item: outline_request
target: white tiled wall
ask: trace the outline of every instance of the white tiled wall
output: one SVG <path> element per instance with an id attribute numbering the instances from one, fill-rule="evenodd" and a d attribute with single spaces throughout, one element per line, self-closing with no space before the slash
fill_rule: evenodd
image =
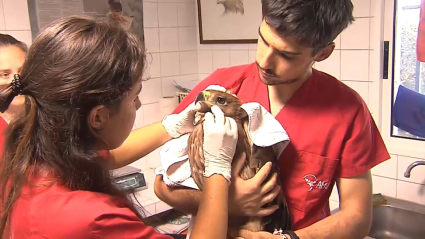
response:
<path id="1" fill-rule="evenodd" d="M 147 77 L 150 79 L 143 83 L 143 89 L 141 93 L 142 107 L 137 113 L 135 128 L 138 128 L 162 120 L 164 112 L 160 113 L 159 108 L 159 100 L 163 97 L 167 97 L 174 96 L 176 91 L 171 81 L 176 79 L 193 80 L 198 81 L 198 63 L 197 58 L 195 0 L 144 0 L 144 20 L 145 42 L 148 52 L 147 58 L 149 65 Z M 20 40 L 30 45 L 32 43 L 27 1 L 25 0 L 0 0 L 0 32 L 10 34 Z M 157 150 L 146 157 L 132 164 L 142 169 L 155 166 L 159 158 L 159 151 Z"/>
<path id="2" fill-rule="evenodd" d="M 32 41 L 31 36 L 31 31 L 29 19 L 28 9 L 26 0 L 4 0 L 0 2 L 0 32 L 9 34 L 29 45 L 30 45 Z"/>
<path id="3" fill-rule="evenodd" d="M 162 120 L 163 116 L 158 109 L 160 108 L 159 101 L 162 97 L 170 97 L 175 96 L 176 89 L 173 85 L 173 80 L 181 79 L 191 81 L 198 81 L 198 69 L 196 37 L 196 13 L 194 0 L 144 0 L 144 26 L 146 47 L 149 53 L 148 58 L 150 65 L 149 72 L 150 80 L 144 82 L 144 87 L 141 93 L 143 107 L 139 110 L 136 122 L 136 128 Z M 149 168 L 153 168 L 158 164 L 159 158 L 159 149 L 132 164 L 142 169 Z"/>
<path id="4" fill-rule="evenodd" d="M 330 57 L 324 61 L 316 63 L 314 67 L 317 69 L 328 73 L 339 79 L 347 85 L 358 92 L 363 99 L 368 105 L 371 112 L 373 114 L 380 109 L 375 109 L 371 103 L 373 101 L 379 101 L 379 99 L 374 98 L 370 88 L 373 81 L 378 79 L 373 79 L 369 76 L 370 58 L 371 53 L 373 50 L 371 43 L 370 31 L 373 18 L 371 11 L 371 0 L 353 0 L 355 21 L 344 31 L 340 35 L 335 41 L 336 46 L 334 51 Z"/>

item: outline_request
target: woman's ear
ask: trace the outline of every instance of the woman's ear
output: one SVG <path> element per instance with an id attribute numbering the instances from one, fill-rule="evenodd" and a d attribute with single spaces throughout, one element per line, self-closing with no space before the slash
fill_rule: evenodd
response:
<path id="1" fill-rule="evenodd" d="M 104 105 L 101 105 L 94 107 L 90 112 L 88 116 L 88 123 L 91 129 L 95 131 L 99 131 L 105 128 L 109 119 L 110 115 L 110 110 L 106 107 Z"/>

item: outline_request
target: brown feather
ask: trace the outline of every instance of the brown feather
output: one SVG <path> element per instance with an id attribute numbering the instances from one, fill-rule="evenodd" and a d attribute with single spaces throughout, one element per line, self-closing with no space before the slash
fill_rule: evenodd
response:
<path id="1" fill-rule="evenodd" d="M 268 177 L 270 178 L 276 172 L 279 180 L 279 169 L 276 156 L 272 147 L 259 147 L 253 144 L 248 133 L 248 120 L 247 113 L 241 108 L 242 103 L 238 98 L 227 92 L 223 92 L 214 90 L 208 90 L 209 94 L 203 102 L 208 106 L 217 105 L 223 112 L 225 116 L 235 119 L 238 127 L 238 141 L 234 158 L 239 158 L 244 151 L 246 154 L 246 161 L 240 177 L 245 180 L 252 178 L 259 170 L 263 166 L 268 162 L 272 162 L 273 168 Z M 285 198 L 282 191 L 281 191 L 277 198 L 272 202 L 265 206 L 269 206 L 277 203 L 281 207 L 269 216 L 264 218 L 244 217 L 229 223 L 231 224 L 231 227 L 238 227 L 247 229 L 251 231 L 259 231 L 265 230 L 272 233 L 275 229 L 290 229 L 292 224 Z M 188 142 L 189 148 L 188 150 L 189 162 L 191 166 L 192 177 L 200 190 L 203 190 L 204 170 L 205 161 L 203 151 L 203 144 L 204 140 L 203 133 L 203 116 L 205 112 L 199 112 L 200 119 L 189 137 Z M 278 183 L 280 186 L 280 179 Z"/>

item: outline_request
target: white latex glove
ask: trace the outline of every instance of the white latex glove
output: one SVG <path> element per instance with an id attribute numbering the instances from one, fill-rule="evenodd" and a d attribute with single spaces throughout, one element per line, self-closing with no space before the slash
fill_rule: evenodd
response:
<path id="1" fill-rule="evenodd" d="M 166 115 L 163 120 L 162 123 L 163 126 L 169 135 L 173 138 L 177 138 L 185 134 L 189 133 L 193 131 L 194 127 L 193 122 L 194 124 L 195 116 L 196 112 L 200 110 L 202 105 L 198 104 L 192 103 L 186 109 L 181 112 L 177 114 Z"/>
<path id="2" fill-rule="evenodd" d="M 238 130 L 237 125 L 234 119 L 226 117 L 219 107 L 213 105 L 211 109 L 212 113 L 205 113 L 205 121 L 203 122 L 204 144 L 203 144 L 205 163 L 205 169 L 204 176 L 209 177 L 215 174 L 222 174 L 230 183 L 231 175 L 231 165 L 235 152 L 238 136 Z"/>

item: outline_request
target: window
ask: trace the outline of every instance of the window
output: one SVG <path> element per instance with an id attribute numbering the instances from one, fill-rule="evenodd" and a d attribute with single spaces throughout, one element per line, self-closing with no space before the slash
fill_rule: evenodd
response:
<path id="1" fill-rule="evenodd" d="M 421 0 L 395 0 L 394 3 L 393 40 L 392 38 L 393 45 L 392 68 L 393 72 L 392 83 L 392 96 L 391 113 L 392 117 L 391 124 L 391 136 L 394 137 L 405 138 L 419 140 L 425 140 L 424 136 L 421 137 L 416 134 L 414 130 L 410 130 L 406 127 L 401 126 L 396 127 L 398 120 L 395 120 L 396 108 L 393 106 L 400 88 L 409 89 L 420 94 L 425 94 L 425 63 L 417 61 L 416 49 L 420 12 L 420 8 Z M 423 116 L 417 117 L 420 121 Z"/>

